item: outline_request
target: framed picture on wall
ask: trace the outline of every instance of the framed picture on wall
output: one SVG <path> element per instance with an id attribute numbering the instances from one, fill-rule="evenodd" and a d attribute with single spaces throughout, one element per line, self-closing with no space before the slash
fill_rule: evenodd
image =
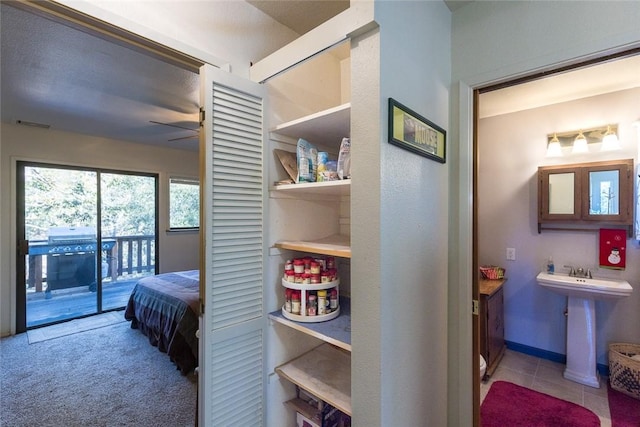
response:
<path id="1" fill-rule="evenodd" d="M 446 163 L 446 131 L 432 122 L 407 107 L 394 100 L 393 98 L 389 98 L 389 113 L 388 133 L 389 143 L 393 144 L 441 163 Z"/>

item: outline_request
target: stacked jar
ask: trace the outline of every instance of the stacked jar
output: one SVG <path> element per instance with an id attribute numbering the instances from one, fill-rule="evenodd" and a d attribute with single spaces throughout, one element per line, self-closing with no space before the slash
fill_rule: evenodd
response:
<path id="1" fill-rule="evenodd" d="M 282 310 L 284 316 L 294 320 L 306 322 L 317 322 L 331 319 L 339 315 L 339 292 L 338 288 L 339 282 L 338 274 L 334 257 L 330 256 L 324 257 L 315 257 L 308 256 L 285 261 L 282 284 L 285 288 L 285 303 Z"/>
<path id="2" fill-rule="evenodd" d="M 310 257 L 298 258 L 291 260 L 286 260 L 283 279 L 287 282 L 301 284 L 309 284 L 328 283 L 338 280 L 338 274 L 334 257 L 318 258 L 314 258 Z"/>

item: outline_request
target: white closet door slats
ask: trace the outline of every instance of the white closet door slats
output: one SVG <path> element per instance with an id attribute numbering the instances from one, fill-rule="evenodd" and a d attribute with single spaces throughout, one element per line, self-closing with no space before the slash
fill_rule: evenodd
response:
<path id="1" fill-rule="evenodd" d="M 204 111 L 203 143 L 204 169 L 202 181 L 205 243 L 203 264 L 205 281 L 203 321 L 204 338 L 201 342 L 201 354 L 205 353 L 206 361 L 202 366 L 203 390 L 201 408 L 203 425 L 222 426 L 262 426 L 265 414 L 264 331 L 266 327 L 263 286 L 266 250 L 265 246 L 264 143 L 263 103 L 264 87 L 206 65 L 201 68 L 201 98 Z"/>
<path id="2" fill-rule="evenodd" d="M 216 416 L 216 425 L 262 425 L 262 386 L 261 382 L 263 365 L 263 340 L 261 331 L 253 331 L 246 334 L 223 341 L 216 342 L 213 346 L 213 356 L 216 363 L 211 369 L 213 393 L 216 397 L 211 403 L 213 412 Z"/>
<path id="3" fill-rule="evenodd" d="M 263 224 L 263 166 L 262 143 L 263 139 L 262 104 L 261 99 L 214 84 L 213 93 L 213 142 L 212 159 L 213 175 L 212 200 L 213 226 L 211 243 L 213 258 L 211 269 L 214 279 L 212 291 L 213 330 L 263 316 L 262 305 L 263 292 L 262 287 L 263 266 L 261 257 Z M 243 208 L 244 216 L 240 218 L 229 215 L 229 210 Z M 229 255 L 242 258 L 242 262 L 230 263 Z M 246 253 L 257 255 L 252 259 Z M 217 216 L 221 209 L 225 215 Z M 255 210 L 247 210 L 251 206 Z"/>
<path id="4" fill-rule="evenodd" d="M 248 144 L 248 139 L 258 137 L 254 134 L 248 135 L 240 135 L 236 136 L 232 135 L 227 135 L 214 128 L 214 133 L 217 137 L 222 145 L 219 147 L 221 151 L 219 153 L 221 157 L 216 160 L 221 161 L 230 156 L 235 152 L 236 156 L 235 160 L 240 164 L 248 162 L 257 157 L 255 154 L 262 154 L 251 152 L 256 148 L 254 144 Z"/>

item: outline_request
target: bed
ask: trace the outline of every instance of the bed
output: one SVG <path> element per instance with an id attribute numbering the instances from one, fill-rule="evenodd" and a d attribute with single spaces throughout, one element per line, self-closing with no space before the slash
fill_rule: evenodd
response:
<path id="1" fill-rule="evenodd" d="M 126 320 L 131 321 L 131 328 L 138 329 L 148 337 L 150 343 L 169 356 L 184 376 L 190 373 L 198 364 L 198 341 L 196 334 L 198 327 L 199 299 L 199 270 L 166 273 L 142 278 L 136 284 L 130 296 L 124 315 Z"/>

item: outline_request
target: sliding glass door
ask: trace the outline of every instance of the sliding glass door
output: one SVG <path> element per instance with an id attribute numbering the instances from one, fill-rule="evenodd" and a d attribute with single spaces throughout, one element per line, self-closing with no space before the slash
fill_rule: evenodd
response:
<path id="1" fill-rule="evenodd" d="M 157 181 L 156 176 L 126 175 L 119 173 L 100 173 L 101 204 L 101 232 L 103 252 L 101 261 L 102 269 L 102 310 L 117 309 L 126 306 L 131 291 L 136 281 L 141 277 L 156 273 L 157 199 L 156 195 Z"/>
<path id="2" fill-rule="evenodd" d="M 18 266 L 17 331 L 21 332 L 27 329 L 124 307 L 137 278 L 156 272 L 157 199 L 157 176 L 22 162 L 18 162 Z"/>

